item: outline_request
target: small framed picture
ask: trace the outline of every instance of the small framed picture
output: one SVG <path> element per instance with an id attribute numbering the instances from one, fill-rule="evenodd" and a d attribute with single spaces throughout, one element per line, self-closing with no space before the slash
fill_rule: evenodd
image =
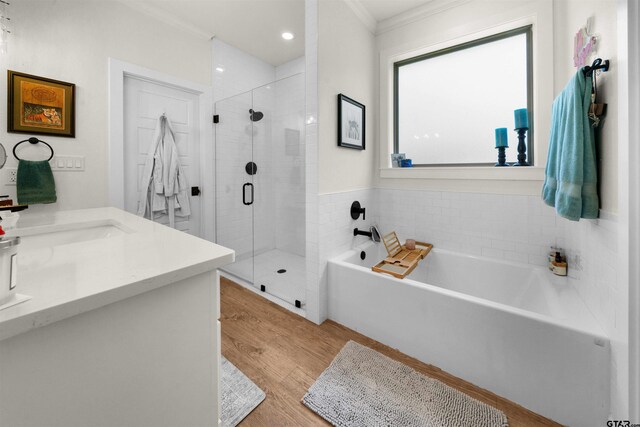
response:
<path id="1" fill-rule="evenodd" d="M 390 154 L 391 158 L 392 168 L 397 168 L 401 167 L 401 162 L 406 159 L 406 154 L 404 153 L 394 153 Z"/>
<path id="2" fill-rule="evenodd" d="M 365 106 L 350 98 L 342 94 L 338 94 L 338 146 L 362 150 L 365 150 Z"/>
<path id="3" fill-rule="evenodd" d="M 8 132 L 36 134 L 50 135 L 66 137 L 75 137 L 75 84 L 50 79 L 16 72 L 8 69 Z"/>

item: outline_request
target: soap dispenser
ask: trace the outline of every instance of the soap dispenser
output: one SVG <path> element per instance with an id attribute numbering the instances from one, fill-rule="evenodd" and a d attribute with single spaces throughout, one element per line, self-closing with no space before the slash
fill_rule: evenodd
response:
<path id="1" fill-rule="evenodd" d="M 20 241 L 20 237 L 6 237 L 5 232 L 0 225 L 0 306 L 10 302 L 14 296 L 17 283 L 17 251 Z"/>

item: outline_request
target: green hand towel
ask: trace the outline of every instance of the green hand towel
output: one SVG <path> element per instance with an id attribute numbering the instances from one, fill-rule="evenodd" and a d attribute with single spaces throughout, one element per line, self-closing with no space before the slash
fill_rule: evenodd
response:
<path id="1" fill-rule="evenodd" d="M 19 204 L 40 204 L 55 203 L 57 199 L 53 174 L 50 165 L 48 161 L 38 161 L 20 160 L 18 165 L 17 176 L 17 198 Z"/>

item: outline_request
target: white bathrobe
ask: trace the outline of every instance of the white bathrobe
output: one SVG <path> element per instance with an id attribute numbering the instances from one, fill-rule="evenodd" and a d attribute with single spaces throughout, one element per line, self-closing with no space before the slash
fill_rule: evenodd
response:
<path id="1" fill-rule="evenodd" d="M 168 119 L 164 115 L 159 118 L 151 145 L 148 152 L 142 176 L 142 184 L 138 199 L 138 216 L 148 216 L 152 221 L 156 213 L 168 213 L 170 226 L 175 228 L 175 215 L 187 218 L 190 214 L 190 205 L 188 191 L 189 187 L 186 176 L 180 162 L 173 131 Z"/>

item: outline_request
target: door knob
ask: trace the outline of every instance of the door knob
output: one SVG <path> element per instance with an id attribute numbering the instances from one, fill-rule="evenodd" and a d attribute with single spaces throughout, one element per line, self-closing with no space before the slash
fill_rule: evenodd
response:
<path id="1" fill-rule="evenodd" d="M 191 187 L 191 195 L 194 196 L 199 196 L 201 192 L 198 186 L 194 186 L 196 187 Z"/>

